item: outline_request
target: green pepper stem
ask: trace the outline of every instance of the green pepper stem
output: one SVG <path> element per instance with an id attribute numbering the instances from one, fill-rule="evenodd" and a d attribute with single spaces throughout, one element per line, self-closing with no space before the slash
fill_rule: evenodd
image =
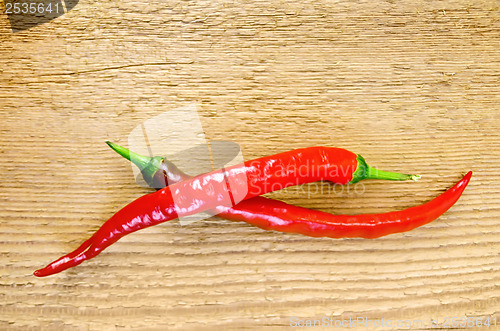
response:
<path id="1" fill-rule="evenodd" d="M 116 152 L 123 157 L 135 164 L 139 169 L 143 175 L 144 179 L 149 183 L 152 179 L 154 175 L 157 171 L 161 169 L 161 163 L 163 158 L 159 157 L 152 157 L 141 155 L 137 153 L 133 152 L 126 148 L 106 140 L 106 144 Z"/>
<path id="2" fill-rule="evenodd" d="M 419 175 L 406 174 L 391 172 L 389 172 L 381 170 L 368 166 L 367 172 L 366 179 L 372 179 L 389 180 L 398 181 L 411 180 L 416 181 L 420 179 L 422 177 Z"/>
<path id="3" fill-rule="evenodd" d="M 415 175 L 390 172 L 379 170 L 368 165 L 364 159 L 361 155 L 357 155 L 357 167 L 353 175 L 352 180 L 348 183 L 356 183 L 364 179 L 368 179 L 391 180 L 396 181 L 413 180 L 415 181 L 420 179 L 422 177 L 419 175 Z"/>
<path id="4" fill-rule="evenodd" d="M 152 158 L 135 153 L 126 148 L 109 141 L 106 141 L 106 144 L 116 152 L 123 157 L 132 162 L 140 169 L 142 170 L 144 168 L 148 165 Z"/>

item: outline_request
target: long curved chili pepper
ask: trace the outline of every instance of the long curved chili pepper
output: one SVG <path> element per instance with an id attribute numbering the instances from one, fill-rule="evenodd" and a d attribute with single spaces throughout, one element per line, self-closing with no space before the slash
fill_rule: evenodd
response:
<path id="1" fill-rule="evenodd" d="M 341 184 L 356 182 L 364 178 L 370 178 L 373 173 L 360 156 L 344 149 L 325 147 L 312 147 L 300 149 L 260 158 L 197 176 L 172 185 L 150 194 L 140 197 L 123 208 L 106 221 L 96 233 L 73 252 L 62 257 L 43 268 L 34 272 L 35 276 L 47 276 L 77 265 L 96 256 L 103 250 L 129 233 L 183 216 L 187 216 L 221 207 L 231 207 L 236 203 L 262 194 L 296 185 L 323 180 Z M 414 176 L 398 174 L 401 180 L 414 178 Z"/>
<path id="2" fill-rule="evenodd" d="M 243 221 L 263 229 L 289 233 L 296 233 L 314 237 L 347 238 L 359 237 L 370 239 L 376 238 L 390 234 L 409 231 L 433 221 L 443 214 L 456 203 L 470 180 L 473 172 L 468 172 L 459 182 L 436 198 L 426 203 L 403 210 L 378 214 L 340 215 L 334 215 L 324 212 L 291 205 L 283 202 L 262 197 L 258 197 L 243 201 L 231 208 L 220 206 L 216 208 L 221 217 L 236 221 Z"/>
<path id="3" fill-rule="evenodd" d="M 444 193 L 427 203 L 404 210 L 380 214 L 338 215 L 291 205 L 284 202 L 259 196 L 243 201 L 232 207 L 216 207 L 217 216 L 223 218 L 235 221 L 243 221 L 266 230 L 273 230 L 281 232 L 297 233 L 313 237 L 320 237 L 343 238 L 347 237 L 376 238 L 390 234 L 408 231 L 428 223 L 436 219 L 450 208 L 459 198 L 471 178 L 472 172 L 469 172 L 464 178 Z M 161 158 L 161 164 L 154 162 L 152 158 L 136 154 L 123 147 L 108 142 L 111 148 L 143 169 L 149 166 L 149 170 L 142 173 L 145 180 L 158 185 L 167 185 L 191 178 L 166 159 Z M 152 172 L 154 177 L 149 177 Z"/>

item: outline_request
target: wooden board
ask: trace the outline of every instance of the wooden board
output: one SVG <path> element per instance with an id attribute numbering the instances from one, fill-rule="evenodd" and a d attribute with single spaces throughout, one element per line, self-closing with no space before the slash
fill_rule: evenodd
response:
<path id="1" fill-rule="evenodd" d="M 429 329 L 434 318 L 444 327 L 445 318 L 500 318 L 500 176 L 498 171 L 500 126 L 500 14 L 498 1 L 157 1 L 80 1 L 71 11 L 54 20 L 24 31 L 12 32 L 7 16 L 0 16 L 0 253 L 0 329 L 82 329 L 86 330 L 141 329 L 281 329 L 309 319 L 331 318 L 332 323 L 364 318 L 384 326 L 360 324 L 356 329 Z M 31 275 L 34 270 L 77 247 L 123 205 L 150 191 L 135 184 L 131 166 L 103 144 L 106 139 L 127 146 L 131 130 L 151 117 L 194 104 L 207 140 L 227 140 L 239 144 L 246 160 L 291 149 L 316 145 L 343 147 L 363 155 L 370 164 L 388 171 L 417 172 L 424 177 L 418 182 L 362 182 L 357 190 L 315 191 L 318 187 L 276 192 L 269 196 L 302 206 L 334 213 L 386 212 L 420 204 L 440 194 L 470 169 L 475 175 L 458 203 L 435 222 L 410 232 L 377 239 L 322 239 L 272 232 L 216 218 L 183 226 L 175 221 L 132 234 L 82 266 L 40 280 Z"/>

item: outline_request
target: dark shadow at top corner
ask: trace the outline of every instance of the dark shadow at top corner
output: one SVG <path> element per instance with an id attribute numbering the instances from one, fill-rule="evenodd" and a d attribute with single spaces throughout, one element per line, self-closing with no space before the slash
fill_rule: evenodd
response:
<path id="1" fill-rule="evenodd" d="M 5 13 L 7 14 L 11 28 L 14 33 L 26 30 L 51 21 L 63 15 L 75 7 L 79 0 L 4 0 Z"/>

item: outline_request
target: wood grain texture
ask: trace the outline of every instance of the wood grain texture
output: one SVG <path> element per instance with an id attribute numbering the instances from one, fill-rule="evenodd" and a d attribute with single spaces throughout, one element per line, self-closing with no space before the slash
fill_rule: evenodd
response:
<path id="1" fill-rule="evenodd" d="M 500 176 L 498 171 L 500 130 L 500 11 L 498 1 L 168 1 L 80 1 L 74 9 L 47 24 L 12 34 L 6 15 L 0 16 L 0 187 L 0 329 L 81 329 L 85 330 L 142 329 L 289 329 L 291 317 L 310 319 L 326 316 L 338 320 L 361 317 L 377 320 L 423 320 L 423 326 L 396 326 L 375 328 L 382 330 L 429 329 L 428 318 L 461 317 L 500 317 Z M 335 213 L 383 212 L 409 207 L 429 200 L 451 186 L 468 170 L 475 171 L 472 180 L 458 204 L 436 221 L 413 231 L 373 240 L 354 239 L 336 240 L 281 234 L 215 218 L 184 226 L 175 221 L 130 235 L 88 263 L 51 277 L 37 280 L 31 272 L 76 247 L 119 208 L 149 191 L 136 185 L 130 166 L 103 143 L 108 139 L 127 146 L 127 135 L 140 123 L 163 112 L 195 103 L 208 140 L 228 140 L 240 144 L 246 160 L 295 148 L 319 145 L 342 147 L 363 155 L 370 164 L 386 170 L 420 173 L 423 177 L 418 183 L 364 182 L 358 191 L 330 191 L 326 185 L 274 193 L 268 195 L 294 204 Z"/>

